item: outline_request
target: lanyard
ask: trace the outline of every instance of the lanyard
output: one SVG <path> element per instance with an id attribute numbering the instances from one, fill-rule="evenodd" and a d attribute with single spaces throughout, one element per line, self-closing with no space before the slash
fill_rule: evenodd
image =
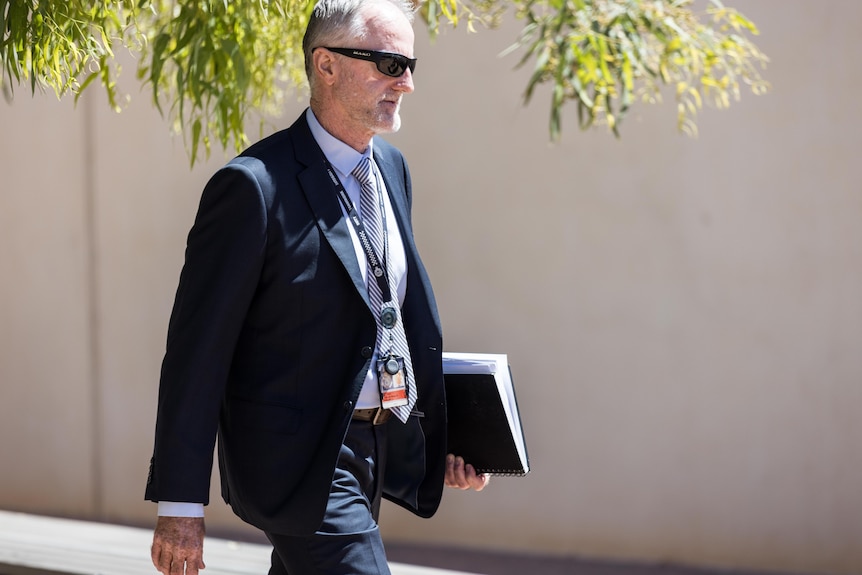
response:
<path id="1" fill-rule="evenodd" d="M 380 187 L 378 186 L 378 197 L 380 204 L 382 230 L 384 241 L 384 247 L 383 262 L 379 259 L 372 246 L 365 227 L 361 218 L 340 180 L 329 162 L 324 158 L 325 163 L 329 176 L 335 187 L 338 196 L 343 205 L 356 232 L 370 267 L 381 292 L 383 303 L 392 301 L 391 291 L 388 280 L 385 258 L 386 246 L 388 242 L 384 207 Z"/>

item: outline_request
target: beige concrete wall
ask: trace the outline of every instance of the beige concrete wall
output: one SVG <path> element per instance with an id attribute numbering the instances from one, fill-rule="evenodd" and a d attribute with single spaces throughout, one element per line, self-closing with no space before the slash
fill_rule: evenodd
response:
<path id="1" fill-rule="evenodd" d="M 84 114 L 71 114 L 71 104 L 46 98 L 37 103 L 21 97 L 14 110 L 4 105 L 0 109 L 0 242 L 0 383 L 3 389 L 0 404 L 0 500 L 38 511 L 78 514 L 91 511 L 94 500 L 94 395 L 92 385 L 92 359 L 89 353 L 92 321 L 91 315 L 87 224 L 89 220 L 86 181 Z"/>
<path id="2" fill-rule="evenodd" d="M 858 155 L 862 148 L 860 4 L 848 1 L 736 2 L 760 26 L 774 92 L 762 99 L 748 95 L 728 112 L 704 111 L 698 141 L 674 133 L 674 105 L 635 109 L 618 141 L 601 132 L 579 133 L 569 109 L 562 143 L 547 144 L 545 92 L 526 110 L 518 100 L 528 71 L 511 71 L 515 59 L 496 59 L 518 27 L 471 36 L 457 30 L 432 45 L 418 34 L 417 92 L 405 101 L 403 132 L 392 138 L 409 158 L 416 188 L 415 223 L 420 246 L 435 284 L 449 350 L 500 351 L 510 353 L 534 470 L 526 479 L 499 479 L 483 494 L 448 492 L 437 518 L 425 522 L 387 505 L 382 526 L 386 538 L 522 551 L 725 566 L 849 573 L 862 571 L 862 424 L 856 413 L 862 399 L 862 196 Z M 189 171 L 182 147 L 131 81 L 126 83 L 134 102 L 118 117 L 93 93 L 77 109 L 48 95 L 33 100 L 21 92 L 13 105 L 0 106 L 0 334 L 0 508 L 151 524 L 154 507 L 141 500 L 151 442 L 160 357 L 187 233 L 203 183 L 222 157 Z M 212 531 L 241 528 L 215 496 L 208 517 Z M 303 108 L 298 103 L 285 112 L 284 126 Z"/>

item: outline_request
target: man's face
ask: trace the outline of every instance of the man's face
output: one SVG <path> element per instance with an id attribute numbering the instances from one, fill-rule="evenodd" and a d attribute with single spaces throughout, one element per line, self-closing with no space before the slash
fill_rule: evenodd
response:
<path id="1" fill-rule="evenodd" d="M 345 112 L 354 130 L 372 135 L 397 131 L 400 127 L 399 107 L 402 95 L 414 91 L 412 72 L 408 69 L 399 77 L 395 78 L 385 75 L 378 70 L 375 63 L 341 56 L 339 81 L 333 87 L 333 94 Z M 411 24 L 401 12 L 393 5 L 374 2 L 368 4 L 364 10 L 368 33 L 366 37 L 345 48 L 356 48 L 396 53 L 413 58 L 414 33 Z"/>

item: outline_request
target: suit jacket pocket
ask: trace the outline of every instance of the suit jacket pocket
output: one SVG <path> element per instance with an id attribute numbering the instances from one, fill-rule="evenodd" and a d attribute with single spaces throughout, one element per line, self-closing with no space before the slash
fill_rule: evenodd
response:
<path id="1" fill-rule="evenodd" d="M 233 396 L 228 398 L 226 405 L 226 414 L 227 423 L 232 427 L 241 427 L 249 429 L 287 435 L 292 435 L 296 433 L 301 425 L 302 409 L 289 405 L 271 402 L 261 402 Z"/>

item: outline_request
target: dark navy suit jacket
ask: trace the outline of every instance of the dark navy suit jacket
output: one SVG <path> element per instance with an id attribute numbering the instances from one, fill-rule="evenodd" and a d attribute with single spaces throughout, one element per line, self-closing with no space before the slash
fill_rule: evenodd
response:
<path id="1" fill-rule="evenodd" d="M 206 186 L 187 245 L 186 257 L 169 326 L 166 353 L 162 368 L 154 451 L 146 491 L 147 500 L 207 502 L 216 435 L 224 498 L 242 519 L 268 532 L 293 535 L 313 533 L 321 524 L 337 457 L 369 364 L 377 330 L 348 228 L 334 188 L 325 170 L 322 152 L 314 140 L 303 114 L 291 127 L 258 142 L 217 172 Z M 393 418 L 388 423 L 388 452 L 383 496 L 423 517 L 431 516 L 440 504 L 445 466 L 445 405 L 441 360 L 442 340 L 440 324 L 431 285 L 415 246 L 410 216 L 412 197 L 410 174 L 401 153 L 381 139 L 375 139 L 374 152 L 402 233 L 408 268 L 408 286 L 402 309 L 418 390 L 418 404 L 406 425 Z"/>

